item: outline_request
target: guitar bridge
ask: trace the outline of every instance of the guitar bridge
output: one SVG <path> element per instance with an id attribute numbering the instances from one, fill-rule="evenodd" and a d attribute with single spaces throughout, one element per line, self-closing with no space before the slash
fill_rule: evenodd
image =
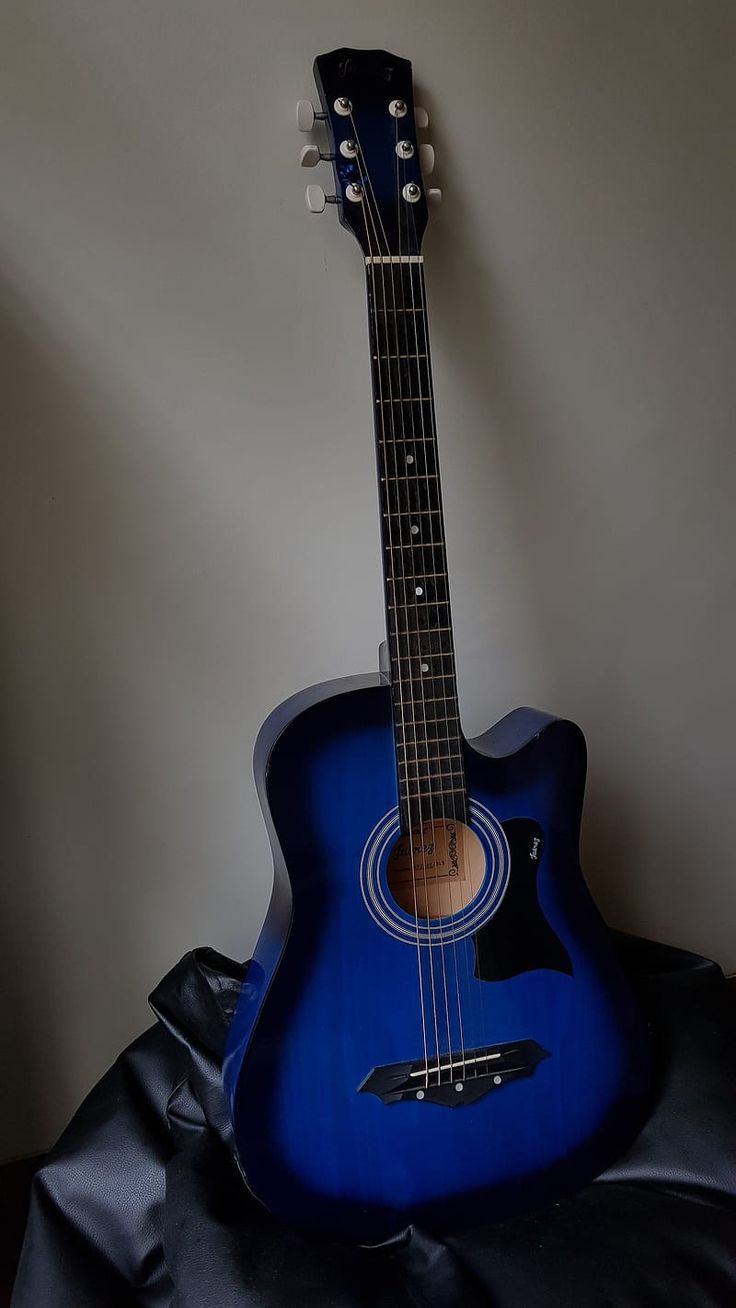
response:
<path id="1" fill-rule="evenodd" d="M 539 1062 L 550 1055 L 535 1040 L 525 1040 L 442 1054 L 435 1060 L 397 1063 L 374 1068 L 357 1088 L 359 1092 L 375 1094 L 385 1104 L 409 1100 L 455 1107 L 475 1102 L 481 1097 L 522 1076 L 531 1076 Z"/>

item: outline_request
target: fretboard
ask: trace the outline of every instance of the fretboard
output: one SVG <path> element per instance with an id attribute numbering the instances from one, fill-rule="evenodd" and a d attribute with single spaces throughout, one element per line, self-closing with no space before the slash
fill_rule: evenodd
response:
<path id="1" fill-rule="evenodd" d="M 466 821 L 466 795 L 437 447 L 423 266 L 420 260 L 366 264 L 381 521 L 381 534 L 399 800 L 403 831 L 443 817 Z"/>

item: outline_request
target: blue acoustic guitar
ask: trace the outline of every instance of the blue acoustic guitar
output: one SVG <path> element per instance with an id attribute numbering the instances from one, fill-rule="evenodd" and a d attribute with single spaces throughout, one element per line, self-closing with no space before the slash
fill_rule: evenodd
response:
<path id="1" fill-rule="evenodd" d="M 321 111 L 302 101 L 297 114 L 302 129 L 324 119 L 329 153 L 307 144 L 302 161 L 333 160 L 338 218 L 358 238 L 366 273 L 387 633 L 381 672 L 321 684 L 287 699 L 267 720 L 257 740 L 254 773 L 276 863 L 272 898 L 230 1031 L 224 1074 L 240 1167 L 250 1191 L 278 1218 L 327 1236 L 362 1243 L 381 1242 L 414 1221 L 438 1232 L 528 1209 L 571 1191 L 610 1164 L 641 1124 L 650 1076 L 646 1035 L 603 924 L 581 877 L 577 845 L 587 762 L 580 728 L 537 710 L 516 709 L 478 739 L 464 740 L 459 713 L 432 387 L 422 248 L 432 150 L 416 142 L 427 115 L 414 108 L 410 62 L 383 52 L 341 49 L 315 60 Z M 319 187 L 307 187 L 308 208 L 323 209 L 327 199 Z"/>

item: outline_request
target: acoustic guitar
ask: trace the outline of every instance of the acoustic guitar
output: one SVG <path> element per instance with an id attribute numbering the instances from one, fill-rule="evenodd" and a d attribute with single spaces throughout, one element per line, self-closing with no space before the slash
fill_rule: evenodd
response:
<path id="1" fill-rule="evenodd" d="M 416 140 L 427 116 L 413 105 L 411 64 L 386 52 L 340 49 L 314 61 L 321 109 L 301 101 L 297 117 L 302 130 L 323 121 L 329 146 L 306 145 L 302 162 L 333 161 L 335 196 L 307 187 L 307 207 L 319 211 L 332 201 L 343 226 L 356 237 L 365 267 L 387 636 L 381 671 L 320 684 L 285 701 L 266 720 L 255 747 L 255 776 L 276 866 L 272 897 L 229 1034 L 224 1073 L 240 1169 L 250 1190 L 277 1218 L 331 1238 L 376 1244 L 415 1222 L 437 1233 L 497 1218 L 561 1197 L 604 1169 L 623 1149 L 641 1124 L 650 1074 L 644 1027 L 579 867 L 578 840 L 586 767 L 585 741 L 577 725 L 533 709 L 516 709 L 478 738 L 464 739 L 459 710 L 433 396 L 422 243 L 433 193 L 424 184 L 433 154 Z"/>

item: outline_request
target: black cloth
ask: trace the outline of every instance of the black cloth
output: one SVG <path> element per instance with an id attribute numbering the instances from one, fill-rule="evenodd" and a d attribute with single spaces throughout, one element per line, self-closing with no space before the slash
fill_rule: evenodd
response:
<path id="1" fill-rule="evenodd" d="M 736 1298 L 736 1001 L 715 963 L 651 942 L 621 938 L 622 955 L 651 1023 L 657 1074 L 649 1120 L 625 1157 L 575 1197 L 519 1218 L 435 1240 L 416 1228 L 376 1251 L 311 1241 L 279 1225 L 249 1196 L 236 1169 L 220 1077 L 224 1041 L 245 969 L 207 948 L 187 954 L 150 996 L 157 1022 L 127 1049 L 87 1098 L 36 1177 L 12 1308 L 165 1308 L 450 1308 L 734 1308 Z"/>

